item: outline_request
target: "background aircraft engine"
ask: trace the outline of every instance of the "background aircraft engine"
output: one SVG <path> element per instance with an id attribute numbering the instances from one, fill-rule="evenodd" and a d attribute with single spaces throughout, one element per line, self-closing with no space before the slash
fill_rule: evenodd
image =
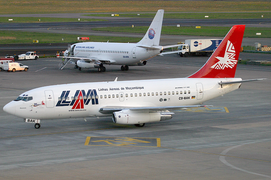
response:
<path id="1" fill-rule="evenodd" d="M 171 119 L 173 113 L 167 112 L 150 112 L 147 110 L 143 112 L 142 111 L 122 110 L 123 111 L 114 112 L 113 115 L 113 122 L 119 124 L 140 124 L 152 122 L 156 122 L 166 120 Z"/>
<path id="2" fill-rule="evenodd" d="M 97 68 L 100 66 L 98 65 L 94 62 L 87 62 L 83 60 L 78 60 L 77 62 L 77 66 L 81 68 L 93 68 L 93 67 Z"/>
<path id="3" fill-rule="evenodd" d="M 143 61 L 136 64 L 138 66 L 145 66 L 147 63 L 147 61 Z"/>

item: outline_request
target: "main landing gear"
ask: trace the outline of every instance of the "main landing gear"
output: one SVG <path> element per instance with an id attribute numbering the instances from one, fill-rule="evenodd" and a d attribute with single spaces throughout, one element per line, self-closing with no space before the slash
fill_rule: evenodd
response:
<path id="1" fill-rule="evenodd" d="M 122 71 L 128 71 L 129 70 L 129 66 L 127 65 L 122 65 L 121 68 Z"/>
<path id="2" fill-rule="evenodd" d="M 102 63 L 98 68 L 98 72 L 105 72 L 106 70 L 106 69 L 103 65 Z"/>

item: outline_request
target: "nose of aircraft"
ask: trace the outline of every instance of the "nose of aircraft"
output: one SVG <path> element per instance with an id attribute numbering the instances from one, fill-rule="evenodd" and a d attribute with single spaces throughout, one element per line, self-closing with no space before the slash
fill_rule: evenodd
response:
<path id="1" fill-rule="evenodd" d="M 10 114 L 16 115 L 16 109 L 13 102 L 9 102 L 11 103 L 6 104 L 3 108 L 4 111 Z"/>

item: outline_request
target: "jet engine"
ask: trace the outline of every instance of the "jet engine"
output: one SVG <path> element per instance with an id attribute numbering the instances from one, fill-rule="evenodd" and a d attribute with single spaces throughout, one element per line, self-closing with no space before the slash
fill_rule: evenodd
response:
<path id="1" fill-rule="evenodd" d="M 172 112 L 165 111 L 161 112 L 151 112 L 148 110 L 141 112 L 143 111 L 131 110 L 121 110 L 123 111 L 114 112 L 113 115 L 113 121 L 114 123 L 123 124 L 142 124 L 152 122 L 157 122 L 165 120 L 168 120 L 172 118 Z"/>
<path id="2" fill-rule="evenodd" d="M 145 66 L 147 63 L 147 61 L 143 61 L 135 64 L 137 65 L 135 66 Z"/>
<path id="3" fill-rule="evenodd" d="M 77 62 L 77 66 L 81 68 L 94 68 L 92 67 L 98 68 L 99 66 L 100 65 L 95 62 L 89 62 L 82 60 L 78 60 Z"/>

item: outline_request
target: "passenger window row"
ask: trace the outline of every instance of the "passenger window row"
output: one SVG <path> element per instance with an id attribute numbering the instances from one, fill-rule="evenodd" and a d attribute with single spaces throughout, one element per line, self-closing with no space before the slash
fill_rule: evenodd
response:
<path id="1" fill-rule="evenodd" d="M 118 94 L 114 94 L 100 95 L 100 99 L 113 98 L 123 98 L 125 96 L 126 98 L 131 97 L 140 97 L 153 96 L 174 95 L 191 94 L 191 91 L 189 90 L 185 90 L 183 91 L 172 91 L 156 92 L 150 92 L 136 93 L 132 93 Z"/>
<path id="2" fill-rule="evenodd" d="M 126 98 L 131 97 L 141 97 L 160 96 L 173 95 L 171 96 L 178 95 L 187 94 L 191 94 L 191 91 L 189 90 L 185 90 L 183 91 L 172 91 L 156 92 L 152 92 L 134 93 L 130 93 L 110 94 L 100 95 L 100 99 L 120 98 L 124 98 L 124 95 Z M 84 99 L 97 99 L 99 98 L 98 94 L 97 96 L 93 96 L 89 97 L 84 96 Z M 58 100 L 66 100 L 67 102 L 70 98 L 69 97 L 65 98 L 63 98 L 61 99 L 59 96 Z M 78 99 L 78 95 L 77 97 L 71 97 L 71 100 L 76 100 Z M 82 97 L 79 98 L 82 99 Z"/>
<path id="3" fill-rule="evenodd" d="M 97 52 L 104 53 L 116 53 L 129 54 L 129 52 L 127 51 L 120 51 L 106 50 L 87 50 L 83 49 L 85 50 L 78 50 L 76 51 L 89 52 L 95 52 L 99 53 Z"/>

